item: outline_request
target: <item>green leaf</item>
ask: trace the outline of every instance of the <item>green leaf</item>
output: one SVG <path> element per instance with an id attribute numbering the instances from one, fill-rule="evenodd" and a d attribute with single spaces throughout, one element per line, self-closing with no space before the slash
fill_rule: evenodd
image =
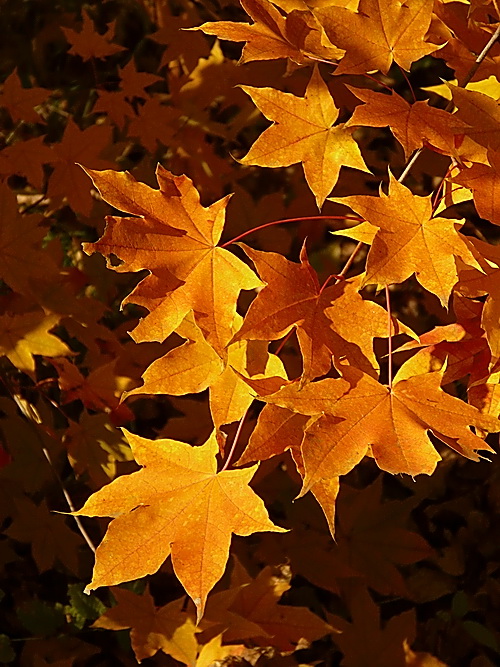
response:
<path id="1" fill-rule="evenodd" d="M 25 603 L 17 612 L 17 617 L 26 629 L 33 635 L 37 637 L 48 637 L 54 635 L 58 629 L 62 627 L 66 621 L 63 604 L 57 603 L 53 606 L 51 606 L 45 602 L 36 599 Z"/>
<path id="2" fill-rule="evenodd" d="M 66 611 L 72 618 L 73 622 L 78 629 L 82 629 L 88 620 L 94 621 L 106 611 L 105 605 L 93 594 L 89 595 L 82 593 L 85 585 L 79 583 L 77 584 L 72 584 L 68 586 L 68 596 L 70 601 L 70 605 L 66 607 Z"/>
<path id="3" fill-rule="evenodd" d="M 499 649 L 497 641 L 492 632 L 482 624 L 474 621 L 464 621 L 463 626 L 472 638 L 476 640 L 479 643 L 499 653 Z"/>

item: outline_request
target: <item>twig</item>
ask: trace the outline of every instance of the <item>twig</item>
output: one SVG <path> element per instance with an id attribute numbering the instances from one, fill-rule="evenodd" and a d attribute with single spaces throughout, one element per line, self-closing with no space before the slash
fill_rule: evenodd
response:
<path id="1" fill-rule="evenodd" d="M 57 471 L 54 466 L 49 453 L 45 447 L 42 447 L 42 451 L 48 462 L 61 488 L 69 508 L 71 512 L 75 512 L 75 509 L 71 499 Z M 72 516 L 82 536 L 91 550 L 95 553 L 96 552 L 96 548 L 82 524 L 78 516 Z"/>
<path id="2" fill-rule="evenodd" d="M 500 24 L 495 32 L 476 59 L 473 65 L 464 79 L 460 84 L 461 89 L 466 87 L 466 86 L 471 80 L 479 68 L 482 62 L 499 37 L 500 35 Z M 423 150 L 421 146 L 414 154 L 398 179 L 400 183 L 404 180 Z M 451 111 L 454 106 L 452 98 L 445 107 L 444 111 Z"/>

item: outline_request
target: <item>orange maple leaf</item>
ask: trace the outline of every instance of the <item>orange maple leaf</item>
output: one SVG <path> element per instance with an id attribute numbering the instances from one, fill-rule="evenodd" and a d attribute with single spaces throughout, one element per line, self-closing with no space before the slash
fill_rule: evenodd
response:
<path id="1" fill-rule="evenodd" d="M 458 108 L 455 115 L 470 126 L 465 135 L 470 138 L 475 146 L 477 156 L 472 153 L 468 156 L 471 161 L 483 162 L 487 148 L 496 151 L 500 150 L 500 110 L 497 100 L 483 93 L 454 86 L 448 84 L 451 89 L 454 103 Z"/>
<path id="2" fill-rule="evenodd" d="M 420 501 L 416 495 L 403 500 L 388 500 L 383 494 L 383 475 L 379 475 L 372 484 L 360 490 L 343 483 L 338 500 L 338 532 L 337 553 L 340 560 L 346 563 L 364 579 L 369 587 L 384 595 L 409 596 L 405 580 L 397 566 L 415 563 L 433 555 L 433 550 L 422 536 L 407 528 L 410 513 Z"/>
<path id="3" fill-rule="evenodd" d="M 210 408 L 216 428 L 240 419 L 253 400 L 253 395 L 248 385 L 234 370 L 256 375 L 262 372 L 272 375 L 285 376 L 285 371 L 281 362 L 277 356 L 269 354 L 266 344 L 242 341 L 227 346 L 227 365 L 206 341 L 190 312 L 176 330 L 177 334 L 186 338 L 186 342 L 155 361 L 147 368 L 142 377 L 144 384 L 124 394 L 126 396 L 141 394 L 157 394 L 180 395 L 197 393 L 209 388 L 210 394 Z M 236 323 L 241 323 L 241 317 L 237 314 Z"/>
<path id="4" fill-rule="evenodd" d="M 360 279 L 344 280 L 322 289 L 315 272 L 309 263 L 305 246 L 301 249 L 300 264 L 289 261 L 280 254 L 254 250 L 244 244 L 240 244 L 255 265 L 260 277 L 266 284 L 252 303 L 239 330 L 232 340 L 275 340 L 287 334 L 295 326 L 304 364 L 302 382 L 306 382 L 330 371 L 333 356 L 336 360 L 345 355 L 353 365 L 376 377 L 378 366 L 373 350 L 373 337 L 387 337 L 387 312 L 376 303 L 363 299 L 359 293 Z M 410 332 L 407 328 L 393 320 L 392 335 Z"/>
<path id="5" fill-rule="evenodd" d="M 306 180 L 315 196 L 319 209 L 337 181 L 342 166 L 368 171 L 357 144 L 351 135 L 353 131 L 342 124 L 334 126 L 339 114 L 328 88 L 315 66 L 303 98 L 271 88 L 257 88 L 249 86 L 240 86 L 248 94 L 261 112 L 273 123 L 254 143 L 245 157 L 240 160 L 241 163 L 268 167 L 280 167 L 302 162 Z"/>
<path id="6" fill-rule="evenodd" d="M 261 284 L 249 267 L 227 250 L 216 246 L 223 229 L 227 197 L 206 208 L 199 203 L 199 196 L 190 179 L 185 176 L 175 176 L 159 165 L 157 169 L 157 178 L 161 189 L 156 190 L 136 181 L 128 172 L 86 170 L 105 200 L 119 210 L 138 216 L 134 218 L 108 216 L 105 234 L 98 242 L 85 244 L 84 249 L 89 254 L 98 251 L 107 256 L 114 254 L 124 262 L 119 266 L 107 265 L 117 271 L 136 271 L 147 269 L 151 272 L 122 303 L 139 303 L 151 312 L 134 330 L 133 337 L 136 342 L 156 340 L 161 342 L 176 329 L 190 310 L 194 311 L 196 322 L 203 331 L 209 343 L 223 356 L 227 341 L 232 334 L 231 327 L 236 311 L 236 302 L 241 289 L 250 290 Z"/>
<path id="7" fill-rule="evenodd" d="M 430 145 L 446 154 L 451 155 L 455 153 L 455 143 L 457 135 L 463 135 L 469 126 L 465 123 L 446 111 L 429 106 L 428 101 L 418 101 L 411 105 L 402 97 L 394 92 L 390 95 L 378 93 L 365 89 L 348 87 L 354 94 L 365 103 L 356 107 L 353 115 L 345 125 L 347 127 L 358 126 L 382 127 L 389 126 L 397 140 L 402 144 L 406 158 L 416 150 L 424 145 Z"/>
<path id="8" fill-rule="evenodd" d="M 103 541 L 97 550 L 93 578 L 86 590 L 136 579 L 157 571 L 171 553 L 173 567 L 180 581 L 196 605 L 199 620 L 203 614 L 208 593 L 223 574 L 229 553 L 231 534 L 246 535 L 261 531 L 285 532 L 270 521 L 262 501 L 248 486 L 258 466 L 242 470 L 216 472 L 216 455 L 219 449 L 214 434 L 203 446 L 193 447 L 185 443 L 166 439 L 153 441 L 124 431 L 137 463 L 144 467 L 140 471 L 118 478 L 91 496 L 76 515 L 95 516 L 114 516 Z"/>
<path id="9" fill-rule="evenodd" d="M 364 196 L 354 196 L 330 199 L 335 202 L 345 204 L 364 217 L 372 226 L 372 231 L 376 232 L 367 258 L 365 284 L 375 283 L 381 286 L 402 282 L 414 273 L 420 284 L 439 298 L 443 306 L 447 307 L 450 294 L 458 279 L 458 275 L 455 258 L 461 258 L 466 264 L 480 268 L 467 239 L 458 232 L 457 228 L 463 224 L 456 220 L 432 216 L 432 206 L 431 197 L 417 197 L 407 188 L 398 182 L 391 173 L 388 196 L 381 192 L 380 197 Z M 356 238 L 357 227 L 342 233 Z M 361 223 L 366 232 L 366 223 Z"/>
<path id="10" fill-rule="evenodd" d="M 472 190 L 475 204 L 478 214 L 482 217 L 497 225 L 500 225 L 500 153 L 496 151 L 488 151 L 488 157 L 489 165 L 483 164 L 474 164 L 469 168 L 465 168 L 451 181 Z"/>
<path id="11" fill-rule="evenodd" d="M 283 566 L 279 569 L 274 570 L 268 566 L 262 570 L 256 578 L 248 585 L 241 586 L 240 590 L 229 609 L 233 613 L 256 625 L 261 629 L 260 642 L 258 634 L 254 634 L 253 640 L 265 645 L 271 644 L 283 651 L 291 651 L 302 638 L 312 641 L 332 632 L 333 628 L 308 609 L 303 607 L 278 604 L 283 594 L 291 588 L 290 583 L 292 576 L 289 566 Z M 234 641 L 239 638 L 237 628 L 229 627 L 224 636 L 227 641 Z"/>
<path id="12" fill-rule="evenodd" d="M 43 169 L 43 164 L 49 164 L 53 158 L 53 152 L 44 141 L 45 137 L 42 136 L 24 141 L 19 141 L 8 146 L 0 151 L 0 175 L 7 178 L 12 174 L 18 174 L 26 177 L 28 181 L 38 189 L 42 190 L 45 175 Z"/>
<path id="13" fill-rule="evenodd" d="M 42 242 L 48 231 L 39 225 L 43 218 L 40 214 L 32 215 L 23 215 L 19 213 L 16 195 L 6 184 L 0 182 L 0 215 L 2 219 L 10 222 L 0 226 L 0 252 L 2 259 L 0 266 L 0 276 L 12 290 L 29 297 L 36 302 L 44 302 L 43 293 L 46 286 L 50 284 L 50 289 L 54 293 L 54 285 L 60 281 L 59 269 L 48 253 L 42 250 Z M 29 265 L 29 272 L 25 269 Z"/>
<path id="14" fill-rule="evenodd" d="M 349 590 L 349 607 L 351 623 L 338 616 L 328 615 L 329 621 L 339 629 L 340 633 L 336 639 L 338 645 L 344 656 L 342 663 L 345 667 L 364 667 L 368 664 L 372 667 L 394 667 L 407 664 L 405 658 L 405 649 L 408 645 L 408 641 L 413 642 L 416 633 L 415 628 L 415 610 L 411 610 L 390 618 L 382 629 L 379 608 L 372 599 L 367 589 L 355 584 Z"/>
<path id="15" fill-rule="evenodd" d="M 386 74 L 394 59 L 404 70 L 409 70 L 413 62 L 435 51 L 438 47 L 423 41 L 431 21 L 433 6 L 432 0 L 408 0 L 404 3 L 395 3 L 390 0 L 361 0 L 357 12 L 339 6 L 329 6 L 315 10 L 315 14 L 319 20 L 331 42 L 347 52 L 334 73 L 363 74 L 377 69 Z"/>
<path id="16" fill-rule="evenodd" d="M 241 0 L 241 5 L 254 22 L 253 24 L 220 21 L 206 23 L 193 30 L 201 30 L 207 34 L 216 35 L 221 39 L 239 42 L 246 41 L 239 64 L 254 61 L 287 58 L 298 64 L 309 64 L 312 59 L 335 60 L 342 56 L 344 51 L 330 44 L 319 23 L 310 11 L 292 11 L 285 18 L 269 0 Z"/>
<path id="17" fill-rule="evenodd" d="M 319 417 L 306 429 L 302 445 L 305 473 L 302 495 L 317 481 L 347 474 L 370 451 L 380 468 L 393 474 L 404 473 L 414 476 L 418 474 L 431 474 L 441 458 L 427 435 L 428 431 L 467 458 L 479 460 L 478 450 L 494 451 L 485 442 L 470 430 L 470 425 L 492 432 L 500 431 L 500 421 L 488 415 L 483 415 L 474 407 L 444 392 L 440 387 L 444 370 L 409 376 L 405 364 L 399 370 L 391 387 L 385 386 L 353 367 L 347 366 L 342 368 L 343 379 L 334 380 L 328 379 L 309 384 L 299 391 L 297 383 L 287 383 L 275 394 L 263 396 L 263 400 L 299 413 Z M 351 386 L 346 390 L 345 381 Z"/>

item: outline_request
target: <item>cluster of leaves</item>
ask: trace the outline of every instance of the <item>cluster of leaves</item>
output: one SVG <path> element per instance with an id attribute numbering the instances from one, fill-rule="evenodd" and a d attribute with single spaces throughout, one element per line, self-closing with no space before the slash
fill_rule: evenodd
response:
<path id="1" fill-rule="evenodd" d="M 500 427 L 500 253 L 497 246 L 500 221 L 500 20 L 496 1 L 246 0 L 218 3 L 157 0 L 68 1 L 5 2 L 0 121 L 1 372 L 0 443 L 0 594 L 5 615 L 0 636 L 0 663 L 28 666 L 135 664 L 135 660 L 160 665 L 276 665 L 317 664 L 384 667 L 492 666 L 499 663 L 498 467 L 490 460 Z"/>

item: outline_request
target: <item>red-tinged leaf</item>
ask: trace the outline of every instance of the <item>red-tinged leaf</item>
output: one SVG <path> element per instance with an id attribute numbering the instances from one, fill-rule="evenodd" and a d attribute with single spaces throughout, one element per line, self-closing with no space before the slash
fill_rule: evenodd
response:
<path id="1" fill-rule="evenodd" d="M 342 369 L 343 379 L 335 380 L 328 379 L 309 384 L 299 391 L 296 383 L 286 385 L 275 394 L 265 396 L 261 399 L 301 414 L 322 415 L 314 424 L 311 438 L 306 433 L 302 448 L 305 470 L 303 494 L 317 481 L 346 474 L 370 451 L 380 468 L 394 474 L 405 473 L 414 476 L 418 474 L 431 474 L 440 458 L 427 434 L 430 430 L 439 438 L 441 434 L 452 440 L 464 455 L 473 460 L 479 460 L 478 450 L 492 451 L 490 447 L 470 430 L 469 424 L 495 433 L 500 430 L 500 421 L 487 415 L 483 415 L 475 408 L 441 390 L 443 370 L 414 376 L 406 376 L 404 364 L 394 380 L 392 388 L 388 388 L 355 368 L 346 366 Z M 346 379 L 351 389 L 346 389 Z"/>
<path id="2" fill-rule="evenodd" d="M 373 351 L 373 338 L 388 336 L 387 312 L 377 304 L 363 299 L 359 293 L 360 279 L 342 280 L 335 284 L 322 289 L 315 272 L 309 263 L 305 247 L 301 251 L 300 264 L 292 263 L 279 254 L 256 251 L 241 243 L 246 253 L 254 263 L 261 278 L 266 284 L 248 310 L 241 328 L 234 337 L 233 341 L 249 339 L 272 340 L 278 339 L 287 334 L 295 327 L 303 358 L 304 368 L 301 382 L 307 382 L 331 370 L 332 358 L 337 362 L 344 356 L 355 366 L 376 377 L 378 370 L 378 364 Z M 392 325 L 392 335 L 410 332 L 396 320 Z"/>

